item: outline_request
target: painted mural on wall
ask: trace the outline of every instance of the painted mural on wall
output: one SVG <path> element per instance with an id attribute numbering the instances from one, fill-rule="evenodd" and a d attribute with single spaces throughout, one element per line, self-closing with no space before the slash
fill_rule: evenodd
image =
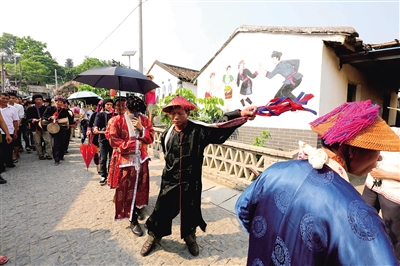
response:
<path id="1" fill-rule="evenodd" d="M 273 98 L 288 97 L 294 101 L 297 97 L 291 92 L 299 86 L 302 80 L 303 76 L 302 74 L 298 72 L 300 64 L 300 59 L 281 60 L 282 52 L 273 51 L 271 56 L 273 64 L 275 65 L 275 68 L 271 71 L 264 70 L 261 63 L 260 69 L 267 74 L 264 75 L 271 80 L 275 75 L 279 74 L 284 77 L 284 81 L 282 86 L 279 89 Z"/>
<path id="2" fill-rule="evenodd" d="M 271 62 L 267 62 L 268 66 L 264 67 L 263 61 L 259 63 L 258 67 L 254 64 L 250 67 L 246 66 L 246 59 L 241 59 L 238 63 L 238 68 L 237 73 L 232 73 L 232 69 L 231 65 L 227 65 L 225 69 L 218 69 L 209 73 L 209 78 L 206 82 L 203 88 L 204 93 L 198 97 L 207 97 L 216 96 L 224 99 L 224 107 L 225 111 L 230 111 L 239 108 L 254 104 L 258 105 L 265 104 L 274 98 L 283 97 L 288 97 L 294 101 L 302 91 L 293 91 L 302 83 L 303 76 L 299 71 L 300 63 L 300 59 L 283 59 L 283 53 L 279 51 L 272 51 L 270 58 Z M 215 77 L 221 77 L 221 83 L 215 82 Z M 264 95 L 271 95 L 268 99 L 264 99 Z M 268 80 L 275 80 L 275 82 L 265 82 Z M 260 96 L 263 102 L 261 102 Z"/>
<path id="3" fill-rule="evenodd" d="M 244 108 L 245 104 L 245 100 L 250 106 L 252 103 L 250 97 L 253 92 L 253 86 L 252 79 L 256 78 L 258 76 L 258 72 L 257 71 L 253 72 L 247 68 L 246 69 L 244 60 L 241 60 L 238 65 L 238 69 L 239 69 L 236 83 L 238 88 L 240 88 L 240 102 Z"/>

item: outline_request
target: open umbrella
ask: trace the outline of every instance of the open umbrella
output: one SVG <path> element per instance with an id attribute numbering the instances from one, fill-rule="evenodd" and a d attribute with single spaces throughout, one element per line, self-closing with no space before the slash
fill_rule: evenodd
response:
<path id="1" fill-rule="evenodd" d="M 75 93 L 74 93 L 70 95 L 67 99 L 70 100 L 81 100 L 92 99 L 102 100 L 102 98 L 98 95 L 90 91 L 80 91 Z"/>
<path id="2" fill-rule="evenodd" d="M 151 80 L 146 76 L 139 72 L 133 69 L 116 66 L 114 67 L 101 67 L 88 70 L 77 75 L 73 80 L 90 85 L 94 87 L 101 88 L 115 89 L 121 91 L 137 92 L 138 93 L 145 94 L 150 91 L 159 86 Z"/>
<path id="3" fill-rule="evenodd" d="M 93 159 L 98 150 L 98 147 L 91 143 L 84 143 L 80 145 L 80 151 L 84 160 L 86 166 L 88 171 L 90 163 Z"/>

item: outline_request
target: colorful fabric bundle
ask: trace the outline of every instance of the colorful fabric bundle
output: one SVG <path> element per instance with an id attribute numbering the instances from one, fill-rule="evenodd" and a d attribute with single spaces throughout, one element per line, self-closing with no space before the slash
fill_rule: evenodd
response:
<path id="1" fill-rule="evenodd" d="M 312 94 L 306 94 L 302 91 L 294 101 L 287 97 L 275 98 L 268 103 L 264 106 L 258 107 L 257 111 L 257 115 L 262 116 L 278 116 L 283 113 L 289 111 L 295 111 L 299 110 L 304 111 L 308 111 L 316 115 L 316 111 L 308 108 L 304 108 L 303 104 L 306 105 L 310 99 L 311 99 L 315 96 Z"/>

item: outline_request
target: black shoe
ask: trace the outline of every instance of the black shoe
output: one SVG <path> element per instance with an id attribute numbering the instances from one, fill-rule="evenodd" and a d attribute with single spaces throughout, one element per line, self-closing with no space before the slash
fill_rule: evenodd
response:
<path id="1" fill-rule="evenodd" d="M 0 184 L 5 184 L 8 182 L 0 176 Z"/>
<path id="2" fill-rule="evenodd" d="M 27 153 L 30 153 L 31 151 L 31 150 L 28 146 L 26 149 Z"/>
<path id="3" fill-rule="evenodd" d="M 12 165 L 6 165 L 7 168 L 13 168 L 17 165 L 14 164 L 10 164 Z"/>
<path id="4" fill-rule="evenodd" d="M 102 177 L 102 178 L 99 182 L 102 186 L 106 184 L 107 182 L 107 178 L 106 177 Z"/>
<path id="5" fill-rule="evenodd" d="M 68 151 L 64 151 L 64 154 L 68 154 L 69 152 Z"/>
<path id="6" fill-rule="evenodd" d="M 142 209 L 137 209 L 137 213 L 136 211 L 138 218 L 138 220 L 142 220 L 141 221 L 145 219 L 144 208 Z"/>
<path id="7" fill-rule="evenodd" d="M 199 247 L 197 243 L 195 242 L 194 242 L 190 244 L 186 244 L 188 245 L 188 249 L 191 255 L 192 254 L 194 256 L 198 256 L 199 254 Z"/>
<path id="8" fill-rule="evenodd" d="M 135 226 L 132 222 L 130 228 L 134 235 L 138 236 L 139 237 L 143 236 L 144 233 L 140 225 L 141 224 L 136 224 Z"/>
<path id="9" fill-rule="evenodd" d="M 146 241 L 143 245 L 140 251 L 140 254 L 143 256 L 147 256 L 152 250 L 154 246 L 154 242 L 149 242 L 151 241 L 147 240 Z"/>

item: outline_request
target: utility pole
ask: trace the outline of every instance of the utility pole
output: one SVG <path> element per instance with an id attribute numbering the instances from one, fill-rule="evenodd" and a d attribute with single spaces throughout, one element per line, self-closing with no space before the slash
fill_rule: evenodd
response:
<path id="1" fill-rule="evenodd" d="M 58 89 L 58 84 L 57 75 L 57 71 L 55 68 L 55 82 L 56 92 Z"/>
<path id="2" fill-rule="evenodd" d="M 139 72 L 143 73 L 143 46 L 142 22 L 142 0 L 139 0 L 139 44 L 138 48 L 139 54 Z"/>

